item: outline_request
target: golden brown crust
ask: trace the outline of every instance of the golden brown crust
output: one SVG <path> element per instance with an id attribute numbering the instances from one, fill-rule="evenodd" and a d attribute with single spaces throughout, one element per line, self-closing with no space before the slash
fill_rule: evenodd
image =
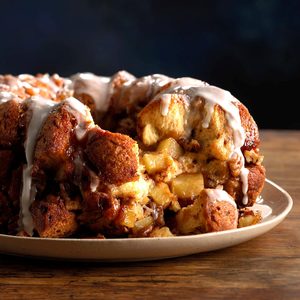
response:
<path id="1" fill-rule="evenodd" d="M 199 141 L 200 145 L 202 146 L 201 151 L 205 156 L 209 159 L 215 158 L 223 161 L 228 160 L 230 155 L 232 151 L 233 143 L 232 132 L 231 128 L 227 125 L 227 121 L 223 110 L 220 106 L 216 105 L 209 124 L 209 128 L 204 128 L 202 125 L 202 119 L 198 120 L 198 121 L 194 130 L 194 138 Z M 202 115 L 203 113 L 203 107 L 202 109 Z"/>
<path id="2" fill-rule="evenodd" d="M 35 201 L 31 207 L 31 211 L 35 228 L 39 235 L 39 236 L 44 238 L 51 237 L 51 238 L 66 237 L 72 235 L 78 229 L 78 225 L 76 220 L 76 216 L 74 213 L 67 210 L 63 201 L 58 197 L 52 196 L 54 195 L 49 195 L 45 200 L 39 201 Z"/>
<path id="3" fill-rule="evenodd" d="M 89 160 L 97 169 L 99 174 L 104 181 L 113 184 L 119 185 L 129 181 L 133 181 L 137 179 L 138 163 L 138 147 L 136 141 L 127 136 L 120 134 L 102 130 L 98 127 L 96 127 L 90 131 L 86 151 Z"/>
<path id="4" fill-rule="evenodd" d="M 20 139 L 19 132 L 19 128 L 21 117 L 22 111 L 22 107 L 19 101 L 15 100 L 16 101 L 8 101 L 0 104 L 0 147 L 10 147 L 19 143 Z"/>
<path id="5" fill-rule="evenodd" d="M 213 159 L 203 166 L 203 169 L 202 169 L 205 181 L 205 186 L 211 188 L 215 188 L 219 185 L 223 185 L 230 177 L 230 171 L 227 163 L 228 162 L 215 159 Z"/>
<path id="6" fill-rule="evenodd" d="M 120 210 L 120 201 L 110 195 L 106 193 L 100 192 L 93 192 L 87 191 L 83 193 L 83 211 L 79 217 L 80 222 L 91 230 L 95 232 L 103 232 L 110 229 L 114 226 L 114 221 L 118 215 Z"/>
<path id="7" fill-rule="evenodd" d="M 249 171 L 248 178 L 248 190 L 247 194 L 248 198 L 247 206 L 252 206 L 261 192 L 263 188 L 265 180 L 265 168 L 261 165 L 250 165 L 246 167 Z M 239 177 L 232 177 L 227 181 L 226 181 L 224 185 L 224 189 L 234 198 L 240 207 L 246 206 L 242 203 L 243 196 L 242 189 L 242 185 Z"/>
<path id="8" fill-rule="evenodd" d="M 203 214 L 205 222 L 205 232 L 212 232 L 228 230 L 237 228 L 237 211 L 235 207 L 231 204 L 225 201 L 210 201 L 207 199 L 204 203 L 204 212 Z"/>
<path id="9" fill-rule="evenodd" d="M 251 165 L 247 167 L 249 171 L 248 180 L 248 191 L 247 193 L 249 201 L 248 202 L 248 206 L 252 206 L 255 202 L 257 198 L 261 193 L 263 189 L 265 181 L 266 175 L 265 169 L 264 166 L 260 165 Z"/>
<path id="10" fill-rule="evenodd" d="M 237 224 L 238 214 L 236 207 L 224 199 L 220 198 L 216 198 L 212 199 L 209 195 L 209 190 L 203 189 L 199 196 L 196 197 L 193 203 L 182 209 L 177 213 L 176 218 L 176 226 L 178 230 L 181 234 L 202 233 L 220 231 L 226 230 L 233 229 L 237 228 Z"/>
<path id="11" fill-rule="evenodd" d="M 254 120 L 250 114 L 248 110 L 242 103 L 238 102 L 237 107 L 238 105 L 241 121 L 241 123 L 245 131 L 246 137 L 244 145 L 242 149 L 245 150 L 249 150 L 254 149 L 258 147 L 260 143 L 259 134 L 258 128 Z"/>
<path id="12" fill-rule="evenodd" d="M 63 104 L 55 108 L 55 110 L 50 113 L 43 126 L 37 139 L 34 155 L 33 176 L 38 177 L 39 172 L 50 171 L 57 171 L 65 165 L 70 157 L 71 153 L 72 137 L 72 133 L 76 124 L 76 121 L 74 117 L 67 108 L 67 104 Z"/>
<path id="13" fill-rule="evenodd" d="M 93 119 L 97 119 L 96 105 L 95 104 L 94 100 L 90 95 L 81 93 L 80 94 L 75 92 L 74 95 L 74 97 L 84 104 L 90 108 Z"/>

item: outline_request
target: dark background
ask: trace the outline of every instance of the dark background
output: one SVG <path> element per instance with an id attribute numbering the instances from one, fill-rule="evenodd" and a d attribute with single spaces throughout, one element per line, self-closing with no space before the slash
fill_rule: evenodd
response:
<path id="1" fill-rule="evenodd" d="M 57 73 L 65 76 L 81 71 L 88 71 L 103 75 L 110 75 L 123 68 L 137 76 L 160 73 L 175 77 L 188 76 L 195 77 L 229 90 L 247 106 L 261 128 L 300 128 L 300 118 L 297 106 L 299 95 L 300 63 L 300 1 L 259 0 L 255 1 L 232 0 L 216 1 L 158 1 L 154 0 L 104 1 L 44 1 L 0 1 L 0 73 L 36 73 L 40 72 Z"/>

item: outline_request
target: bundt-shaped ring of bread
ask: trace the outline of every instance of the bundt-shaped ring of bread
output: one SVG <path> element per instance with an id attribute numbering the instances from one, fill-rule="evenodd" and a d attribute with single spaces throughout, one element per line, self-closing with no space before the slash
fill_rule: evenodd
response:
<path id="1" fill-rule="evenodd" d="M 0 195 L 0 233 L 17 234 L 45 237 L 66 237 L 70 236 L 111 237 L 168 236 L 234 229 L 240 224 L 239 210 L 249 209 L 260 194 L 264 185 L 265 173 L 259 148 L 260 141 L 257 126 L 247 108 L 228 92 L 199 80 L 184 77 L 176 79 L 157 74 L 138 78 L 122 70 L 111 77 L 103 77 L 88 73 L 79 73 L 65 79 L 56 75 L 40 74 L 36 76 L 24 74 L 17 76 L 5 75 L 0 77 L 0 157 L 2 164 L 0 171 L 0 181 L 2 188 Z M 260 218 L 252 212 L 253 224 Z"/>

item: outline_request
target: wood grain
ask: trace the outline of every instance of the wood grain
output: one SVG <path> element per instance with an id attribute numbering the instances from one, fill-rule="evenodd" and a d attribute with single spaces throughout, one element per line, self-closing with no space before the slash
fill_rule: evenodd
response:
<path id="1" fill-rule="evenodd" d="M 91 263 L 44 261 L 0 255 L 0 299 L 123 299 L 231 299 L 300 299 L 300 150 L 300 131 L 261 131 L 262 150 L 265 155 L 265 164 L 269 178 L 288 190 L 294 200 L 294 208 L 284 221 L 270 232 L 258 238 L 234 247 L 212 252 L 179 258 L 160 261 L 132 263 Z"/>

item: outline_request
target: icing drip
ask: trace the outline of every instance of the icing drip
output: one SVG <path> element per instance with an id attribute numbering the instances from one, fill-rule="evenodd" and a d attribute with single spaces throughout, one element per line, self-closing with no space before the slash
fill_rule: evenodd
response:
<path id="1" fill-rule="evenodd" d="M 174 88 L 179 87 L 184 87 L 182 88 L 189 87 L 206 86 L 210 85 L 209 84 L 203 81 L 189 77 L 181 77 L 183 78 L 178 78 L 174 80 L 171 86 Z"/>
<path id="2" fill-rule="evenodd" d="M 236 219 L 238 219 L 238 214 L 236 202 L 234 200 L 226 191 L 219 189 L 205 189 L 206 192 L 211 202 L 219 201 L 223 201 L 227 202 L 233 206 L 235 209 L 236 207 Z"/>
<path id="3" fill-rule="evenodd" d="M 240 177 L 242 182 L 242 186 L 243 198 L 242 203 L 245 205 L 249 204 L 248 203 L 248 198 L 247 194 L 248 188 L 248 177 L 249 171 L 248 169 L 244 167 L 244 163 L 246 162 L 243 162 L 243 166 L 241 169 Z M 244 159 L 243 155 L 241 152 L 240 154 L 241 156 L 239 157 L 243 157 L 243 161 Z"/>
<path id="4" fill-rule="evenodd" d="M 215 105 L 219 105 L 224 110 L 226 119 L 233 132 L 233 148 L 231 152 L 231 158 L 237 155 L 240 160 L 242 165 L 240 173 L 240 177 L 242 182 L 243 199 L 243 203 L 245 206 L 248 202 L 247 189 L 248 191 L 248 175 L 249 171 L 245 167 L 245 160 L 240 148 L 244 145 L 246 136 L 244 129 L 242 126 L 238 107 L 234 104 L 239 101 L 227 91 L 217 87 L 209 85 L 205 82 L 191 78 L 183 77 L 175 80 L 167 91 L 160 94 L 161 102 L 161 114 L 165 116 L 168 112 L 168 102 L 170 98 L 163 95 L 169 96 L 170 93 L 181 93 L 183 92 L 189 96 L 192 102 L 197 97 L 201 97 L 205 99 L 205 104 L 204 108 L 205 112 L 205 116 L 202 122 L 203 128 L 208 128 L 214 112 Z"/>
<path id="5" fill-rule="evenodd" d="M 34 200 L 36 191 L 32 184 L 32 179 L 31 175 L 33 160 L 33 153 L 37 137 L 41 127 L 53 107 L 58 103 L 38 97 L 33 97 L 25 101 L 29 101 L 30 109 L 32 112 L 32 116 L 28 126 L 27 135 L 24 145 L 27 164 L 23 171 L 23 184 L 21 196 L 21 219 L 23 228 L 29 235 L 33 235 L 33 222 L 32 217 L 30 211 L 30 207 Z"/>
<path id="6" fill-rule="evenodd" d="M 77 122 L 77 124 L 74 130 L 76 134 L 77 139 L 80 140 L 83 138 L 87 131 L 95 126 L 90 111 L 87 106 L 86 106 L 78 100 L 76 98 L 70 97 L 64 100 L 64 102 L 68 104 L 68 111 L 76 118 Z"/>
<path id="7" fill-rule="evenodd" d="M 240 120 L 239 110 L 235 104 L 238 100 L 232 96 L 230 92 L 224 90 L 213 86 L 197 87 L 195 91 L 195 96 L 202 96 L 205 100 L 205 110 L 206 114 L 202 124 L 203 128 L 208 128 L 211 119 L 213 114 L 215 105 L 219 105 L 225 112 L 225 116 L 227 120 L 228 124 L 233 130 L 233 141 L 234 147 L 232 150 L 231 157 L 237 155 L 240 160 L 242 165 L 240 173 L 240 176 L 242 183 L 243 200 L 242 201 L 245 206 L 248 202 L 248 198 L 247 194 L 248 188 L 248 175 L 249 171 L 245 167 L 245 160 L 243 155 L 241 151 L 241 148 L 244 144 L 246 136 L 244 129 L 241 124 L 241 118 Z"/>
<path id="8" fill-rule="evenodd" d="M 99 177 L 91 170 L 89 170 L 90 180 L 90 188 L 91 192 L 96 192 L 100 182 Z"/>
<path id="9" fill-rule="evenodd" d="M 172 97 L 171 94 L 163 94 L 162 96 L 161 94 L 160 101 L 160 111 L 163 116 L 167 116 Z"/>
<path id="10" fill-rule="evenodd" d="M 229 203 L 236 208 L 237 208 L 236 202 L 234 200 L 225 190 L 219 189 L 205 189 L 206 192 L 208 196 L 211 201 L 225 201 Z"/>
<path id="11" fill-rule="evenodd" d="M 78 94 L 86 94 L 93 98 L 97 111 L 106 112 L 108 108 L 109 104 L 110 86 L 111 77 L 105 77 L 97 76 L 91 73 L 78 73 L 71 77 L 73 84 L 74 91 Z"/>
<path id="12" fill-rule="evenodd" d="M 151 75 L 144 77 L 147 83 L 148 83 L 149 88 L 148 92 L 150 97 L 151 96 L 157 94 L 160 89 L 161 88 L 173 79 L 164 75 L 158 74 L 154 74 L 152 75 Z"/>
<path id="13" fill-rule="evenodd" d="M 150 100 L 157 95 L 163 86 L 164 86 L 172 80 L 172 78 L 159 74 L 154 74 L 139 78 L 134 80 L 130 80 L 124 83 L 122 87 L 122 91 L 121 94 L 128 98 L 128 102 L 131 104 L 135 104 L 140 101 L 146 101 Z"/>

